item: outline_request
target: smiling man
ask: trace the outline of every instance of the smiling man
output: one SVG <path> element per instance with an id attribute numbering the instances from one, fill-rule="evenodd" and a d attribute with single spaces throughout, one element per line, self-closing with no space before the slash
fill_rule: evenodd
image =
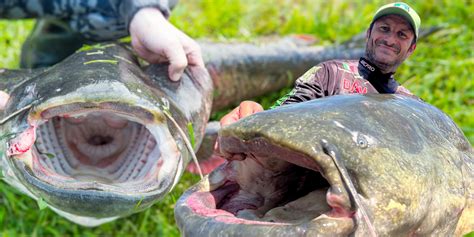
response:
<path id="1" fill-rule="evenodd" d="M 415 10 L 402 1 L 385 5 L 378 9 L 366 33 L 366 55 L 358 60 L 334 60 L 321 63 L 312 68 L 297 80 L 295 87 L 289 94 L 278 100 L 274 107 L 340 94 L 348 94 L 357 93 L 361 94 L 372 93 L 380 93 L 403 94 L 413 96 L 409 91 L 398 83 L 394 78 L 395 71 L 415 50 L 421 21 Z M 236 108 L 221 119 L 221 125 L 227 125 L 249 115 L 263 110 L 262 106 L 252 101 L 244 101 Z"/>

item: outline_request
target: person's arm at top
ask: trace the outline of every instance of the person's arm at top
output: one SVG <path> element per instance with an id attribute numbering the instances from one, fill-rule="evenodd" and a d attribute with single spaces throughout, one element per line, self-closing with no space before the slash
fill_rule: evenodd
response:
<path id="1" fill-rule="evenodd" d="M 139 56 L 152 63 L 170 62 L 169 76 L 172 80 L 178 81 L 187 65 L 204 66 L 199 45 L 189 37 L 170 23 L 167 19 L 170 13 L 170 9 L 176 5 L 177 0 L 119 0 L 97 1 L 75 1 L 55 0 L 45 1 L 23 0 L 6 0 L 0 2 L 0 18 L 17 18 L 52 17 L 63 19 L 68 22 L 72 29 L 82 34 L 85 38 L 95 42 L 118 39 L 125 36 L 130 32 L 132 40 L 132 45 Z"/>
<path id="2" fill-rule="evenodd" d="M 19 19 L 45 17 L 51 17 L 63 19 L 73 19 L 79 17 L 95 19 L 83 19 L 83 23 L 92 22 L 97 22 L 104 25 L 123 24 L 127 29 L 134 15 L 142 8 L 157 8 L 168 19 L 171 9 L 177 4 L 178 0 L 120 0 L 80 1 L 58 0 L 39 1 L 37 0 L 5 0 L 0 2 L 0 18 Z M 114 23 L 106 21 L 114 21 Z"/>

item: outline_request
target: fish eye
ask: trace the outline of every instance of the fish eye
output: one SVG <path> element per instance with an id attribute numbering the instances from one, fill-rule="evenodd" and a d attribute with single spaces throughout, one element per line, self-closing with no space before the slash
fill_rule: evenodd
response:
<path id="1" fill-rule="evenodd" d="M 367 148 L 369 144 L 368 143 L 367 139 L 362 135 L 359 134 L 357 138 L 357 146 L 363 149 Z"/>

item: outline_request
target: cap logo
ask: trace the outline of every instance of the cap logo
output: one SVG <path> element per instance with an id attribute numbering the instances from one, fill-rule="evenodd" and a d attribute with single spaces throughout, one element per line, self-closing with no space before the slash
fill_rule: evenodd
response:
<path id="1" fill-rule="evenodd" d="M 410 8 L 407 4 L 403 3 L 395 3 L 394 6 L 397 7 L 401 8 L 407 11 L 408 13 L 410 9 Z"/>

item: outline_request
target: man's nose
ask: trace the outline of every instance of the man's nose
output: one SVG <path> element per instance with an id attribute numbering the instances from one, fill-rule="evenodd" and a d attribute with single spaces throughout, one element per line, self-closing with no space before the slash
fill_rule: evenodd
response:
<path id="1" fill-rule="evenodd" d="M 389 46 L 393 46 L 396 42 L 396 33 L 389 33 L 391 34 L 387 34 L 385 38 L 386 44 Z"/>

